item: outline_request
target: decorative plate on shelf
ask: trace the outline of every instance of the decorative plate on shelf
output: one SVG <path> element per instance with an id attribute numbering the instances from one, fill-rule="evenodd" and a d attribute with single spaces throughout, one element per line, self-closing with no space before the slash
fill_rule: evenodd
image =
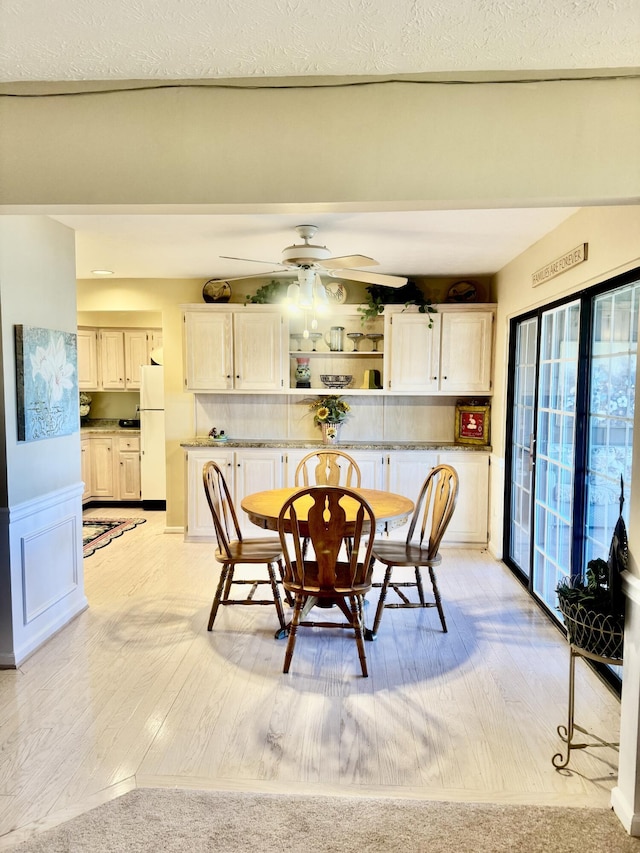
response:
<path id="1" fill-rule="evenodd" d="M 347 292 L 345 284 L 339 281 L 333 281 L 326 284 L 325 285 L 328 301 L 335 304 L 342 304 L 346 302 Z"/>
<path id="2" fill-rule="evenodd" d="M 202 292 L 204 301 L 211 303 L 225 303 L 229 301 L 231 296 L 231 287 L 229 283 L 225 281 L 212 279 L 206 282 Z"/>

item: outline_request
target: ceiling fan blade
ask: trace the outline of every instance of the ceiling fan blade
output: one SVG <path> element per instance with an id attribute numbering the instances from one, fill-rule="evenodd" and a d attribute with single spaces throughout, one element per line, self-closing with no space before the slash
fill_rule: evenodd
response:
<path id="1" fill-rule="evenodd" d="M 279 262 L 271 261 L 266 261 L 254 259 L 241 258 L 233 256 L 219 256 L 220 258 L 227 259 L 237 260 L 246 262 L 266 264 L 272 265 L 276 264 L 280 266 L 285 266 Z"/>
<path id="2" fill-rule="evenodd" d="M 333 277 L 362 282 L 368 284 L 373 284 L 395 288 L 401 287 L 407 284 L 407 278 L 403 277 L 356 270 L 350 270 L 336 270 L 328 271 L 328 274 Z"/>
<path id="3" fill-rule="evenodd" d="M 378 265 L 380 263 L 370 257 L 359 255 L 349 255 L 351 256 L 334 257 L 323 260 L 321 266 L 327 269 L 338 269 L 342 270 L 347 269 L 364 266 L 364 267 Z"/>
<path id="4" fill-rule="evenodd" d="M 290 275 L 289 271 L 285 270 L 273 270 L 271 271 L 233 277 L 226 277 L 218 279 L 212 279 L 212 281 L 220 281 L 221 283 L 256 278 L 264 278 L 267 276 L 275 276 Z"/>

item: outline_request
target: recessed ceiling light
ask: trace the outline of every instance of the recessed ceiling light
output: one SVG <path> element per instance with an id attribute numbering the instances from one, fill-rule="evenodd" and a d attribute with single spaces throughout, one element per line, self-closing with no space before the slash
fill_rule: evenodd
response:
<path id="1" fill-rule="evenodd" d="M 93 269 L 95 270 L 91 270 L 92 274 L 100 276 L 107 276 L 112 275 L 115 273 L 113 271 L 105 269 Z"/>

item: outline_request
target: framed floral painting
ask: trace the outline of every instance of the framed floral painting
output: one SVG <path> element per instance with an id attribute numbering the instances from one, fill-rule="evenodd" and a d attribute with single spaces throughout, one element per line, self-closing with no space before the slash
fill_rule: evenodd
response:
<path id="1" fill-rule="evenodd" d="M 76 334 L 22 325 L 15 325 L 17 389 L 18 441 L 33 441 L 70 434 L 79 430 L 79 400 L 77 380 L 77 343 Z"/>

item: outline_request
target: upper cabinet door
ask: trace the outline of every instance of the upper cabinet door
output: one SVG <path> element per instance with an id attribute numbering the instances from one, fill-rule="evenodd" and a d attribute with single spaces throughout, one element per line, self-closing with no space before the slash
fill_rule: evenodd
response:
<path id="1" fill-rule="evenodd" d="M 281 391 L 283 386 L 283 321 L 281 312 L 247 313 L 239 312 L 234 314 L 234 386 L 236 390 L 249 391 Z"/>
<path id="2" fill-rule="evenodd" d="M 120 330 L 102 329 L 100 333 L 100 358 L 102 382 L 102 390 L 120 390 L 125 388 L 124 349 L 123 337 L 124 333 Z"/>
<path id="3" fill-rule="evenodd" d="M 77 336 L 78 386 L 79 390 L 90 391 L 98 390 L 97 334 L 95 329 L 78 329 Z"/>
<path id="4" fill-rule="evenodd" d="M 396 313 L 389 317 L 386 336 L 390 338 L 390 350 L 385 363 L 386 375 L 385 390 L 394 393 L 408 392 L 416 394 L 433 393 L 439 390 L 439 357 L 441 318 L 440 314 Z"/>
<path id="5" fill-rule="evenodd" d="M 493 311 L 460 311 L 448 313 L 442 312 L 442 321 L 440 369 L 440 390 L 445 393 L 484 394 L 491 393 L 492 344 L 493 330 Z"/>
<path id="6" fill-rule="evenodd" d="M 126 389 L 131 390 L 140 389 L 141 383 L 141 367 L 149 363 L 148 354 L 148 334 L 146 330 L 132 330 L 124 332 L 124 344 L 126 383 Z"/>
<path id="7" fill-rule="evenodd" d="M 197 391 L 230 390 L 233 386 L 232 313 L 194 311 L 185 313 L 184 321 L 185 325 L 184 343 L 185 383 L 186 390 Z"/>

